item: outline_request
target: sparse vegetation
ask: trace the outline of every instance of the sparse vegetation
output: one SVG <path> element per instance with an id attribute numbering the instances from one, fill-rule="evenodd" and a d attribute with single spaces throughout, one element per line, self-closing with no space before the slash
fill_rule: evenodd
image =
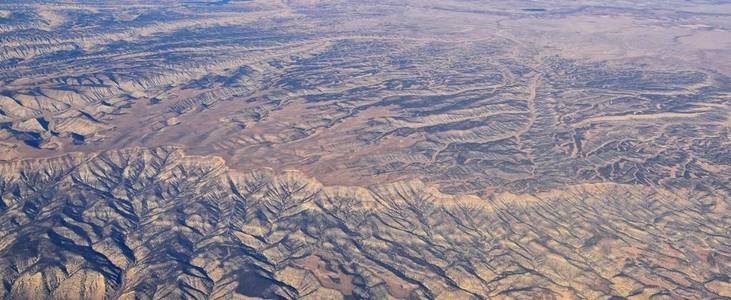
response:
<path id="1" fill-rule="evenodd" d="M 731 208 L 731 79 L 730 4 L 714 1 L 647 1 L 604 4 L 560 1 L 474 1 L 447 0 L 121 1 L 4 1 L 0 9 L 0 299 L 47 298 L 126 299 L 259 297 L 264 298 L 517 298 L 522 299 L 731 298 Z"/>

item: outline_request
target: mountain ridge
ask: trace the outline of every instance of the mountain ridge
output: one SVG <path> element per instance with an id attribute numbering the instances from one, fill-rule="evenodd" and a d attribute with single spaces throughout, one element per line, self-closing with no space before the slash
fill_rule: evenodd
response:
<path id="1" fill-rule="evenodd" d="M 723 241 L 729 197 L 718 192 L 658 189 L 611 183 L 588 184 L 532 195 L 498 194 L 484 200 L 471 196 L 451 196 L 416 180 L 369 187 L 328 187 L 296 170 L 277 173 L 272 170 L 241 171 L 229 169 L 220 157 L 186 156 L 180 147 L 138 148 L 102 152 L 77 164 L 72 170 L 61 167 L 78 161 L 65 156 L 40 162 L 30 161 L 0 164 L 5 171 L 11 164 L 25 169 L 2 173 L 2 198 L 0 252 L 4 286 L 2 298 L 68 298 L 72 294 L 91 299 L 163 298 L 174 297 L 205 298 L 248 296 L 269 298 L 414 297 L 590 297 L 664 294 L 680 296 L 724 296 L 724 274 L 731 256 Z M 694 222 L 710 218 L 714 221 L 692 230 Z M 148 284 L 155 277 L 157 288 Z M 564 272 L 578 277 L 565 278 Z M 627 259 L 641 261 L 627 264 Z"/>

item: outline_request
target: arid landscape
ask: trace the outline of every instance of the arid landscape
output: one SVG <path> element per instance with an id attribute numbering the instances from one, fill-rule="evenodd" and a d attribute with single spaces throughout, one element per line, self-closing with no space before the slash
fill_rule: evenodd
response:
<path id="1" fill-rule="evenodd" d="M 731 299 L 731 3 L 724 1 L 545 1 L 395 0 L 99 1 L 3 1 L 0 7 L 0 299 Z"/>

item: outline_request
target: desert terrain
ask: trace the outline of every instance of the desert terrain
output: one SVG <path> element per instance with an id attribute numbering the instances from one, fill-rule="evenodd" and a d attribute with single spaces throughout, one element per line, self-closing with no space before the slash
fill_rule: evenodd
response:
<path id="1" fill-rule="evenodd" d="M 4 1 L 0 8 L 0 299 L 403 299 L 731 299 L 731 4 L 724 1 L 469 1 L 465 0 L 109 1 Z"/>

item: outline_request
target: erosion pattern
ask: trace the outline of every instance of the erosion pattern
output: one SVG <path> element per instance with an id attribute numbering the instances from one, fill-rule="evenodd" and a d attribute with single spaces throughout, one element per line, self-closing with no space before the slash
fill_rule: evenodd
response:
<path id="1" fill-rule="evenodd" d="M 230 298 L 236 295 L 269 298 L 409 297 L 463 299 L 473 297 L 578 297 L 637 296 L 700 297 L 729 296 L 729 196 L 688 187 L 666 190 L 611 183 L 578 185 L 526 197 L 502 193 L 489 198 L 446 196 L 415 181 L 369 187 L 324 187 L 316 180 L 294 171 L 278 174 L 268 171 L 241 172 L 227 169 L 221 158 L 184 156 L 179 149 L 159 148 L 149 150 L 134 149 L 106 152 L 94 156 L 72 155 L 36 161 L 22 161 L 3 165 L 1 184 L 3 214 L 0 219 L 4 290 L 1 295 L 10 299 L 35 297 L 148 299 L 165 298 Z"/>
<path id="2" fill-rule="evenodd" d="M 731 50 L 731 4 L 720 1 L 644 1 L 635 4 L 594 1 L 345 1 L 119 1 L 4 1 L 0 9 L 0 298 L 168 299 L 187 298 L 477 298 L 662 299 L 731 297 Z"/>

